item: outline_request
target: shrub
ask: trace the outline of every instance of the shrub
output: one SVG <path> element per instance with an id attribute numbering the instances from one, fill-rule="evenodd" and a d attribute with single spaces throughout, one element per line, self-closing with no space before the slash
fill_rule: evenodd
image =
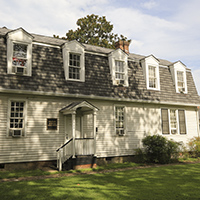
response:
<path id="1" fill-rule="evenodd" d="M 144 158 L 144 154 L 146 162 L 153 163 L 159 163 L 164 164 L 172 162 L 173 160 L 178 158 L 180 144 L 174 141 L 170 140 L 168 140 L 164 137 L 160 135 L 154 135 L 152 136 L 146 136 L 142 141 L 144 149 L 143 150 L 143 156 L 140 151 L 140 153 Z M 137 150 L 138 151 L 139 153 L 139 150 Z"/>
<path id="2" fill-rule="evenodd" d="M 147 159 L 146 160 L 146 156 L 143 150 L 144 149 L 138 148 L 136 149 L 135 150 L 135 157 L 134 162 L 139 163 L 145 163 Z"/>
<path id="3" fill-rule="evenodd" d="M 190 153 L 191 153 L 192 157 L 200 157 L 200 137 L 195 137 L 191 139 L 188 144 Z"/>

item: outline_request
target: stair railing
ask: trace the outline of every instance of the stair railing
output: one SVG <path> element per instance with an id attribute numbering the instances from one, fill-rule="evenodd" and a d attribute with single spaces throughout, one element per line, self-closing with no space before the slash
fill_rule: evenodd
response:
<path id="1" fill-rule="evenodd" d="M 69 140 L 64 144 L 56 150 L 57 154 L 57 169 L 58 167 L 59 171 L 62 171 L 62 164 L 66 161 L 71 157 L 72 157 L 73 153 L 73 142 L 72 144 L 73 138 L 72 138 Z"/>

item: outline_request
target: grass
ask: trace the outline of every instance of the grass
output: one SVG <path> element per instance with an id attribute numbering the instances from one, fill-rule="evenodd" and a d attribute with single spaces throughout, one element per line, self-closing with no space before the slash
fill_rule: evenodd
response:
<path id="1" fill-rule="evenodd" d="M 87 175 L 78 175 L 70 177 L 57 178 L 32 181 L 8 182 L 0 183 L 1 190 L 0 191 L 0 199 L 4 200 L 9 199 L 21 200 L 28 199 L 47 200 L 56 199 L 71 199 L 69 200 L 78 199 L 91 200 L 95 199 L 99 200 L 110 199 L 116 199 L 125 200 L 129 199 L 138 200 L 152 199 L 155 200 L 160 199 L 164 200 L 173 199 L 179 200 L 194 199 L 192 200 L 199 199 L 200 195 L 199 184 L 200 186 L 200 163 L 194 164 L 172 165 L 137 169 L 122 171 L 107 173 L 99 173 Z"/>
<path id="2" fill-rule="evenodd" d="M 39 176 L 54 174 L 63 173 L 73 173 L 80 172 L 99 171 L 111 169 L 125 168 L 132 167 L 140 166 L 143 164 L 139 164 L 128 162 L 126 163 L 115 163 L 102 166 L 97 166 L 96 168 L 92 168 L 77 170 L 61 171 L 63 172 L 53 171 L 53 172 L 41 170 L 40 169 L 34 170 L 20 170 L 4 171 L 6 170 L 0 171 L 0 179 L 17 178 L 22 177 Z"/>
<path id="3" fill-rule="evenodd" d="M 23 177 L 37 176 L 48 175 L 53 174 L 50 172 L 41 170 L 37 169 L 39 170 L 20 170 L 6 171 L 2 170 L 4 171 L 0 171 L 0 179 L 16 178 Z"/>

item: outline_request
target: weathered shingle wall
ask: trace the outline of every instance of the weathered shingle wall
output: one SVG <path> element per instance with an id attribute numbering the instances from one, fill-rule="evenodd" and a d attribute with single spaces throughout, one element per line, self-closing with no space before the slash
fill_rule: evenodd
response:
<path id="1" fill-rule="evenodd" d="M 64 75 L 62 52 L 62 48 L 51 47 L 33 44 L 32 61 L 32 77 L 7 74 L 7 65 L 6 52 L 7 52 L 5 35 L 4 37 L 0 37 L 0 88 L 7 89 L 27 90 L 36 91 L 62 93 L 77 94 L 101 96 L 107 97 L 122 98 L 146 100 L 150 100 L 172 102 L 181 102 L 190 104 L 195 103 L 200 103 L 191 72 L 187 72 L 188 94 L 180 94 L 176 93 L 169 68 L 165 67 L 159 67 L 160 75 L 160 91 L 148 90 L 146 88 L 146 83 L 142 68 L 138 60 L 128 62 L 129 67 L 128 71 L 129 77 L 129 87 L 114 86 L 112 83 L 107 53 L 103 56 L 93 54 L 85 52 L 85 82 L 66 81 Z M 131 54 L 131 58 L 133 58 L 134 54 Z"/>

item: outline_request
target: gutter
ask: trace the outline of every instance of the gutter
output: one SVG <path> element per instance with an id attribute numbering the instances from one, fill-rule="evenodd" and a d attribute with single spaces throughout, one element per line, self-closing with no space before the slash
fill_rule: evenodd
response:
<path id="1" fill-rule="evenodd" d="M 140 103 L 155 104 L 160 105 L 168 105 L 183 106 L 196 107 L 200 106 L 200 102 L 199 104 L 194 104 L 178 102 L 171 102 L 159 101 L 147 100 L 129 99 L 114 97 L 99 96 L 91 95 L 74 94 L 64 93 L 47 92 L 39 91 L 20 90 L 12 89 L 4 89 L 0 88 L 0 93 L 10 93 L 16 94 L 35 95 L 47 96 L 62 97 L 67 97 L 71 98 L 88 99 L 102 100 L 115 101 L 125 102 Z"/>

